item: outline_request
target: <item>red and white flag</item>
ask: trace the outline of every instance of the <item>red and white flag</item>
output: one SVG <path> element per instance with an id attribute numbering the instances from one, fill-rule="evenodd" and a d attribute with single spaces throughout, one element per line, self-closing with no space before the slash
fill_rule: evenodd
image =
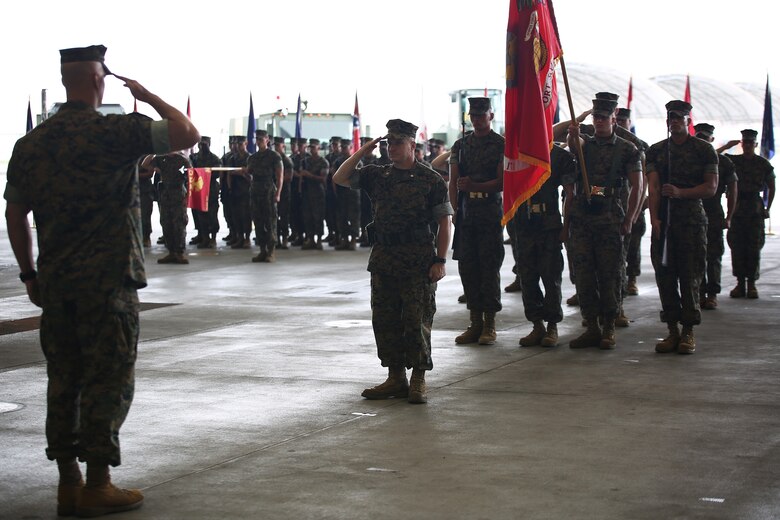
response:
<path id="1" fill-rule="evenodd" d="M 686 85 L 684 95 L 684 101 L 691 105 L 690 75 L 686 75 Z M 693 123 L 692 110 L 689 118 L 688 127 L 688 131 L 690 135 L 695 135 L 694 122 Z"/>
<path id="2" fill-rule="evenodd" d="M 354 110 L 352 119 L 353 123 L 352 134 L 353 150 L 357 150 L 360 146 L 360 138 L 361 134 L 360 129 L 360 115 L 359 111 L 357 91 L 356 90 Z"/>
<path id="3" fill-rule="evenodd" d="M 552 0 L 510 0 L 507 32 L 506 71 L 507 90 L 505 119 L 506 123 L 504 169 L 504 215 L 501 223 L 506 224 L 514 215 L 518 207 L 537 192 L 550 175 L 550 152 L 553 141 L 552 127 L 558 99 L 555 71 L 561 52 L 552 7 Z"/>

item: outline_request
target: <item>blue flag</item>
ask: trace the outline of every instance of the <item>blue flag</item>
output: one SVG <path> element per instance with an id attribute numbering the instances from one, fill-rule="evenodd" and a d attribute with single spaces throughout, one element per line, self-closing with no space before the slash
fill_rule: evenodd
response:
<path id="1" fill-rule="evenodd" d="M 254 114 L 252 96 L 250 91 L 250 103 L 248 120 L 247 141 L 247 151 L 252 154 L 256 153 L 256 142 L 255 138 L 256 124 Z"/>
<path id="2" fill-rule="evenodd" d="M 33 124 L 32 117 L 30 100 L 28 99 L 27 117 L 26 126 L 26 133 L 29 133 L 33 128 Z"/>
<path id="3" fill-rule="evenodd" d="M 760 153 L 761 156 L 769 160 L 774 156 L 775 146 L 774 142 L 773 121 L 771 98 L 768 76 L 767 77 L 764 111 L 763 116 L 762 136 L 761 140 Z"/>
<path id="4" fill-rule="evenodd" d="M 295 137 L 296 141 L 301 139 L 302 127 L 302 119 L 301 100 L 300 93 L 299 93 L 297 101 L 296 121 L 295 130 Z"/>

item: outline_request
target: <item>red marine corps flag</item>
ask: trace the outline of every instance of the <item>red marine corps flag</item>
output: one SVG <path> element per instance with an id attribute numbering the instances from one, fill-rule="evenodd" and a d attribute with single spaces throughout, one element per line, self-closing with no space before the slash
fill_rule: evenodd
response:
<path id="1" fill-rule="evenodd" d="M 208 211 L 208 203 L 210 187 L 210 181 L 212 173 L 211 168 L 188 168 L 188 190 L 187 207 L 199 211 Z"/>
<path id="2" fill-rule="evenodd" d="M 513 216 L 519 206 L 533 195 L 550 176 L 550 151 L 553 139 L 552 128 L 558 100 L 555 70 L 561 51 L 555 28 L 552 10 L 552 0 L 510 0 L 509 16 L 507 32 L 506 75 L 507 86 L 505 119 L 506 123 L 504 170 L 504 216 L 501 223 L 506 224 Z"/>

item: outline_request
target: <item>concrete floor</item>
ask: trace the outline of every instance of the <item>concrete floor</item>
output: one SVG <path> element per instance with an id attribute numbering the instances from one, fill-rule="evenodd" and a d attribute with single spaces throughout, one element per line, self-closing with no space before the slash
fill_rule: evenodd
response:
<path id="1" fill-rule="evenodd" d="M 252 264 L 249 251 L 190 249 L 190 266 L 157 265 L 164 248 L 156 245 L 148 254 L 149 287 L 141 292 L 142 302 L 173 305 L 142 311 L 136 398 L 122 432 L 123 464 L 112 473 L 117 484 L 142 488 L 147 499 L 142 509 L 114 518 L 185 519 L 215 518 L 310 519 L 772 519 L 780 517 L 780 398 L 777 328 L 780 299 L 780 241 L 769 236 L 764 252 L 759 301 L 721 299 L 720 309 L 706 312 L 697 333 L 699 347 L 695 356 L 655 355 L 653 345 L 666 331 L 658 319 L 659 304 L 646 244 L 639 296 L 625 301 L 632 325 L 619 331 L 616 351 L 571 351 L 566 344 L 581 331 L 578 309 L 566 307 L 559 348 L 518 348 L 517 340 L 529 330 L 519 294 L 505 294 L 496 346 L 456 346 L 453 338 L 467 326 L 467 310 L 455 302 L 461 291 L 456 264 L 447 264 L 450 274 L 439 286 L 433 336 L 435 369 L 429 373 L 429 404 L 416 407 L 401 400 L 369 401 L 360 398 L 361 389 L 382 381 L 385 375 L 376 358 L 369 311 L 368 251 L 280 251 L 277 264 Z M 0 518 L 38 519 L 55 517 L 56 467 L 44 457 L 45 369 L 36 329 L 0 336 L 0 402 L 21 407 L 0 414 Z M 0 232 L 0 321 L 34 317 L 39 311 L 26 300 L 3 228 Z M 512 279 L 508 261 L 502 272 L 504 285 Z M 574 292 L 565 278 L 564 297 Z"/>

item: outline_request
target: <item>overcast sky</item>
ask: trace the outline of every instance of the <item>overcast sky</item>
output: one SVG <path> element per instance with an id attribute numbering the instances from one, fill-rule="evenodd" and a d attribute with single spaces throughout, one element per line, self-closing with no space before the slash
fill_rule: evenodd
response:
<path id="1" fill-rule="evenodd" d="M 351 112 L 357 90 L 363 123 L 379 130 L 388 118 L 399 117 L 420 124 L 424 119 L 430 132 L 445 124 L 451 90 L 463 88 L 504 88 L 506 23 L 509 4 L 507 0 L 397 0 L 377 3 L 369 0 L 212 2 L 204 8 L 194 2 L 137 0 L 125 4 L 85 0 L 55 1 L 20 2 L 4 9 L 2 43 L 3 94 L 0 99 L 0 162 L 7 160 L 13 142 L 23 133 L 28 98 L 32 99 L 33 113 L 40 113 L 40 90 L 47 88 L 49 103 L 65 100 L 59 77 L 59 48 L 99 44 L 108 46 L 107 63 L 114 72 L 134 78 L 183 111 L 190 95 L 193 119 L 203 134 L 218 136 L 227 132 L 229 118 L 247 115 L 250 90 L 256 114 L 286 107 L 293 111 L 299 90 L 313 112 Z M 687 73 L 731 81 L 764 83 L 768 72 L 771 81 L 779 82 L 775 18 L 767 13 L 772 1 L 736 2 L 721 0 L 655 0 L 649 3 L 626 0 L 554 0 L 566 62 L 591 64 L 631 72 L 636 77 Z M 104 100 L 132 110 L 132 98 L 117 79 L 108 78 Z M 139 110 L 154 115 L 148 106 Z"/>

